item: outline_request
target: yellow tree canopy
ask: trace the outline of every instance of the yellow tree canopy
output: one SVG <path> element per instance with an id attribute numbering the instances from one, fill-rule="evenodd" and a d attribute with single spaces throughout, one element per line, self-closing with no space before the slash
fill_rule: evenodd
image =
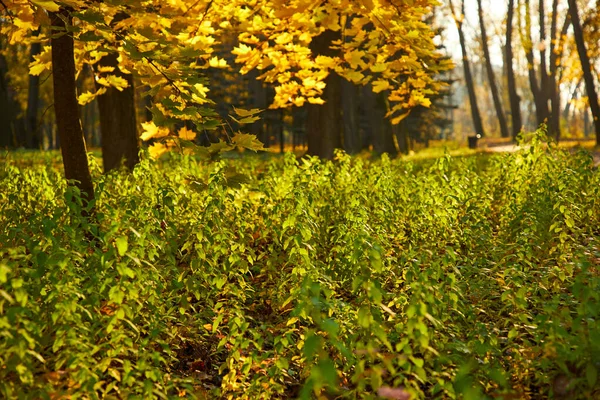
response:
<path id="1" fill-rule="evenodd" d="M 325 86 L 324 79 L 333 71 L 353 83 L 362 85 L 371 84 L 374 92 L 386 92 L 390 101 L 392 122 L 397 122 L 415 105 L 430 105 L 428 97 L 436 92 L 442 84 L 436 80 L 436 74 L 452 67 L 436 50 L 431 27 L 424 22 L 434 4 L 433 0 L 171 0 L 130 1 L 114 0 L 100 1 L 4 0 L 2 32 L 13 43 L 25 43 L 33 30 L 50 24 L 47 14 L 66 7 L 74 18 L 66 33 L 75 37 L 77 62 L 80 70 L 84 63 L 95 64 L 109 52 L 119 52 L 119 69 L 136 74 L 149 89 L 155 100 L 153 112 L 156 125 L 162 125 L 177 120 L 190 120 L 202 129 L 213 129 L 219 124 L 211 106 L 208 83 L 201 73 L 206 68 L 228 68 L 226 61 L 214 55 L 216 47 L 225 39 L 236 37 L 238 41 L 233 51 L 240 73 L 244 74 L 253 69 L 259 70 L 260 78 L 275 85 L 276 93 L 272 107 L 302 106 L 305 102 L 322 103 L 320 96 Z M 85 104 L 104 92 L 103 87 L 124 88 L 128 83 L 106 69 L 96 78 L 100 90 L 79 94 L 79 104 Z M 314 55 L 310 48 L 311 40 L 327 30 L 338 32 L 340 39 L 331 43 L 334 56 Z M 39 74 L 51 67 L 49 49 L 45 49 L 30 66 L 30 73 Z"/>

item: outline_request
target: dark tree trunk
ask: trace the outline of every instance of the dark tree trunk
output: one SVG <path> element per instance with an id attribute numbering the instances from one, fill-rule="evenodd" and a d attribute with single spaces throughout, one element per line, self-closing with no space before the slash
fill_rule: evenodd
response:
<path id="1" fill-rule="evenodd" d="M 509 137 L 509 133 L 507 124 L 502 105 L 491 62 L 485 25 L 483 18 L 482 2 L 481 0 L 477 0 L 478 8 L 478 12 L 484 57 L 485 66 L 492 95 L 494 106 L 500 127 L 501 137 Z"/>
<path id="2" fill-rule="evenodd" d="M 590 107 L 594 123 L 596 141 L 596 145 L 600 146 L 600 105 L 598 101 L 598 96 L 596 91 L 592 69 L 586 47 L 581 23 L 579 18 L 579 14 L 576 0 L 568 0 L 569 8 L 569 12 L 571 19 L 576 44 L 581 64 Z"/>
<path id="3" fill-rule="evenodd" d="M 525 18 L 526 22 L 525 30 L 526 36 L 525 53 L 528 64 L 528 74 L 531 90 L 536 108 L 536 119 L 538 125 L 544 123 L 548 120 L 550 113 L 548 107 L 548 98 L 546 92 L 547 88 L 543 86 L 541 88 L 537 80 L 533 50 L 533 41 L 531 31 L 531 23 L 530 0 L 524 0 L 526 17 Z M 545 70 L 541 72 L 541 76 L 545 76 L 546 72 Z M 542 32 L 544 28 L 540 28 L 540 32 Z M 543 65 L 545 68 L 545 61 Z"/>
<path id="4" fill-rule="evenodd" d="M 539 29 L 540 43 L 543 44 L 539 49 L 540 59 L 540 86 L 542 91 L 548 91 L 548 78 L 546 62 L 546 52 L 545 48 L 546 36 L 545 20 L 546 16 L 545 9 L 545 0 L 539 0 L 538 14 L 539 24 Z M 548 93 L 544 93 L 546 96 L 546 101 L 548 98 Z"/>
<path id="5" fill-rule="evenodd" d="M 582 79 L 580 79 L 574 89 L 569 99 L 566 103 L 565 107 L 562 113 L 562 118 L 566 121 L 567 125 L 568 125 L 572 103 L 577 97 L 582 81 Z"/>
<path id="6" fill-rule="evenodd" d="M 552 7 L 551 25 L 550 32 L 550 68 L 548 76 L 548 95 L 550 102 L 551 111 L 549 125 L 549 132 L 554 135 L 556 141 L 559 141 L 561 136 L 560 127 L 560 121 L 561 109 L 559 88 L 557 82 L 557 61 L 556 42 L 562 39 L 556 37 L 557 33 L 558 0 L 553 0 Z"/>
<path id="7" fill-rule="evenodd" d="M 304 142 L 306 125 L 306 107 L 294 107 L 292 110 L 292 117 L 293 121 L 292 125 L 293 141 L 293 150 L 295 150 L 296 146 L 303 146 Z"/>
<path id="8" fill-rule="evenodd" d="M 25 136 L 25 128 L 23 120 L 18 117 L 21 112 L 20 106 L 15 97 L 16 93 L 12 87 L 6 75 L 8 71 L 8 66 L 4 55 L 0 52 L 0 147 L 15 147 L 22 144 L 17 142 Z"/>
<path id="9" fill-rule="evenodd" d="M 250 103 L 250 108 L 258 108 L 262 110 L 266 109 L 268 105 L 267 94 L 263 82 L 257 79 L 259 75 L 257 71 L 254 69 L 247 74 L 248 80 L 248 88 Z M 261 119 L 247 126 L 248 131 L 259 139 L 266 147 L 269 144 L 265 142 L 265 114 L 263 114 Z"/>
<path id="10" fill-rule="evenodd" d="M 456 14 L 451 0 L 449 2 L 453 17 L 455 21 L 458 30 L 463 62 L 464 74 L 468 92 L 472 118 L 475 133 L 485 137 L 483 125 L 477 102 L 474 86 L 474 83 L 469 62 L 467 51 L 467 46 L 462 25 L 462 18 L 459 18 Z M 462 15 L 465 15 L 465 11 L 464 0 L 461 1 L 461 11 Z"/>
<path id="11" fill-rule="evenodd" d="M 342 101 L 344 150 L 349 154 L 355 154 L 361 151 L 361 141 L 359 127 L 359 103 L 358 92 L 359 88 L 352 83 L 346 80 L 342 80 Z"/>
<path id="12" fill-rule="evenodd" d="M 75 180 L 75 184 L 80 190 L 85 203 L 94 199 L 93 185 L 88 165 L 85 143 L 79 118 L 75 75 L 74 48 L 73 38 L 66 32 L 66 23 L 70 23 L 70 16 L 68 12 L 49 12 L 53 29 L 51 41 L 54 96 L 54 107 L 58 134 L 60 142 L 66 180 Z"/>
<path id="13" fill-rule="evenodd" d="M 26 147 L 32 149 L 39 149 L 41 144 L 40 135 L 37 118 L 39 106 L 39 94 L 40 78 L 39 76 L 29 75 L 28 96 L 27 108 L 25 121 L 26 125 Z M 41 43 L 37 42 L 31 43 L 30 52 L 30 62 L 34 62 L 34 56 L 38 55 L 41 51 Z M 34 38 L 39 35 L 39 29 L 33 33 Z"/>
<path id="14" fill-rule="evenodd" d="M 397 156 L 397 151 L 393 137 L 394 134 L 391 123 L 387 117 L 386 119 L 387 107 L 385 93 L 380 93 L 376 94 L 370 91 L 370 95 L 365 98 L 365 102 L 367 106 L 368 114 L 370 118 L 370 124 L 372 128 L 372 138 L 373 152 L 379 155 L 387 152 L 390 156 Z"/>
<path id="15" fill-rule="evenodd" d="M 398 149 L 401 154 L 408 154 L 410 150 L 410 142 L 408 133 L 408 129 L 406 127 L 406 119 L 393 127 L 396 138 L 398 145 Z"/>
<path id="16" fill-rule="evenodd" d="M 329 75 L 325 80 L 326 88 L 324 89 L 322 97 L 325 103 L 321 105 L 313 104 L 307 104 L 307 129 L 306 133 L 308 144 L 307 155 L 315 155 L 327 159 L 332 159 L 334 155 L 334 149 L 342 147 L 341 139 L 342 123 L 342 117 L 340 104 L 341 94 L 341 78 L 334 71 L 330 71 Z M 315 56 L 319 55 L 336 56 L 336 51 L 329 48 L 332 42 L 340 39 L 340 33 L 329 30 L 327 30 L 320 35 L 314 38 L 311 44 L 311 50 Z"/>
<path id="17" fill-rule="evenodd" d="M 107 88 L 107 92 L 97 97 L 100 119 L 100 126 L 102 141 L 102 149 L 104 169 L 105 173 L 117 168 L 123 163 L 131 171 L 139 161 L 139 144 L 137 132 L 136 113 L 133 78 L 131 74 L 126 74 L 119 69 L 116 52 L 103 57 L 96 66 L 101 67 L 113 67 L 115 71 L 108 73 L 121 77 L 127 81 L 128 87 L 120 91 L 113 87 Z"/>
<path id="18" fill-rule="evenodd" d="M 520 98 L 517 92 L 515 75 L 513 65 L 512 35 L 513 30 L 514 0 L 509 0 L 507 16 L 506 43 L 505 47 L 507 75 L 507 81 L 511 111 L 512 133 L 513 140 L 518 135 L 521 130 L 523 125 L 522 123 L 520 105 Z"/>

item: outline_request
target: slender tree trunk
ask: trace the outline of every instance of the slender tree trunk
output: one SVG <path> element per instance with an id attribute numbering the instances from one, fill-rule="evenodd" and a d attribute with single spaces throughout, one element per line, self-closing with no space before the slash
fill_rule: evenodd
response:
<path id="1" fill-rule="evenodd" d="M 492 95 L 494 106 L 500 127 L 501 137 L 509 137 L 509 132 L 503 108 L 491 62 L 486 31 L 485 27 L 485 23 L 483 19 L 482 0 L 477 0 L 478 8 L 478 12 L 484 57 L 485 59 L 485 66 Z"/>
<path id="2" fill-rule="evenodd" d="M 463 62 L 464 74 L 468 92 L 472 118 L 475 133 L 485 137 L 483 125 L 477 102 L 475 91 L 474 84 L 467 53 L 466 42 L 463 29 L 462 27 L 463 21 L 462 17 L 459 18 L 456 14 L 451 0 L 449 0 L 450 8 L 458 30 Z M 465 11 L 464 0 L 461 0 L 461 12 L 464 17 Z"/>
<path id="3" fill-rule="evenodd" d="M 538 125 L 544 123 L 549 118 L 548 99 L 545 86 L 541 88 L 538 82 L 533 51 L 533 42 L 531 30 L 531 23 L 530 0 L 525 0 L 525 34 L 521 34 L 521 40 L 523 44 L 528 65 L 528 74 L 531 90 L 536 108 L 536 119 Z M 544 70 L 542 74 L 546 74 Z"/>
<path id="4" fill-rule="evenodd" d="M 551 105 L 551 112 L 549 124 L 549 132 L 554 135 L 556 141 L 559 141 L 561 136 L 560 127 L 560 118 L 561 112 L 560 96 L 557 78 L 557 60 L 558 62 L 556 47 L 556 43 L 561 39 L 557 37 L 558 0 L 553 0 L 552 7 L 551 25 L 550 32 L 550 69 L 548 77 L 548 95 Z"/>
<path id="5" fill-rule="evenodd" d="M 540 84 L 542 92 L 548 90 L 547 80 L 548 78 L 546 60 L 546 35 L 545 20 L 546 16 L 545 9 L 545 0 L 539 0 L 538 14 L 539 24 L 540 48 L 539 46 L 540 62 Z M 544 92 L 546 100 L 548 99 L 548 94 Z"/>
<path id="6" fill-rule="evenodd" d="M 512 36 L 513 28 L 514 6 L 514 0 L 509 0 L 508 6 L 505 53 L 507 73 L 507 80 L 511 112 L 512 130 L 512 136 L 514 140 L 521 130 L 523 125 L 522 123 L 520 105 L 520 98 L 517 92 L 515 75 L 514 71 L 513 62 Z"/>
<path id="7" fill-rule="evenodd" d="M 307 104 L 307 130 L 306 132 L 308 144 L 307 154 L 314 155 L 327 159 L 332 159 L 334 155 L 334 149 L 342 147 L 341 139 L 342 123 L 340 108 L 341 90 L 341 78 L 334 71 L 330 71 L 329 75 L 325 80 L 326 88 L 324 89 L 322 97 L 325 102 L 323 105 L 311 104 Z M 320 35 L 314 38 L 311 44 L 311 50 L 315 56 L 319 55 L 334 56 L 336 51 L 329 48 L 332 42 L 340 39 L 340 33 L 329 30 L 327 30 Z"/>
<path id="8" fill-rule="evenodd" d="M 561 31 L 558 33 L 558 10 L 559 0 L 553 0 L 552 9 L 551 30 L 550 53 L 549 59 L 550 63 L 550 67 L 548 82 L 549 93 L 548 94 L 551 105 L 550 128 L 550 132 L 554 134 L 556 141 L 560 140 L 561 130 L 560 122 L 561 114 L 561 103 L 559 81 L 560 81 L 559 70 L 559 65 L 562 61 L 563 50 L 564 46 L 564 38 L 572 21 L 568 13 L 565 19 Z"/>
<path id="9" fill-rule="evenodd" d="M 567 101 L 564 109 L 562 113 L 562 118 L 567 122 L 567 126 L 570 118 L 570 112 L 572 104 L 573 101 L 577 98 L 578 92 L 582 82 L 584 82 L 580 79 L 574 89 L 569 98 L 569 101 Z"/>
<path id="10" fill-rule="evenodd" d="M 570 17 L 573 26 L 574 36 L 580 60 L 590 107 L 592 114 L 594 124 L 596 140 L 596 145 L 600 147 L 600 106 L 595 86 L 592 67 L 588 56 L 583 34 L 582 26 L 579 17 L 577 2 L 576 0 L 568 0 Z"/>
<path id="11" fill-rule="evenodd" d="M 93 185 L 89 169 L 84 139 L 79 117 L 76 90 L 74 52 L 73 38 L 66 31 L 66 24 L 71 22 L 71 18 L 67 11 L 49 13 L 53 29 L 51 41 L 54 96 L 54 107 L 58 134 L 60 142 L 66 180 L 75 180 L 75 185 L 80 189 L 82 197 L 85 203 L 94 199 Z"/>
<path id="12" fill-rule="evenodd" d="M 111 67 L 115 69 L 108 74 L 119 76 L 127 81 L 128 87 L 120 91 L 113 87 L 107 88 L 107 92 L 97 97 L 99 110 L 103 161 L 105 173 L 119 167 L 123 161 L 128 170 L 132 170 L 139 161 L 139 144 L 137 132 L 136 111 L 134 93 L 134 84 L 132 75 L 122 72 L 119 67 L 116 53 L 111 53 L 100 60 L 96 67 Z"/>
<path id="13" fill-rule="evenodd" d="M 26 125 L 26 147 L 32 149 L 39 149 L 41 141 L 38 126 L 37 116 L 39 107 L 39 96 L 40 76 L 29 75 L 28 96 L 27 108 L 25 121 Z M 31 44 L 29 61 L 34 62 L 34 56 L 38 55 L 41 51 L 41 42 L 35 42 Z M 34 38 L 39 35 L 39 29 L 33 33 Z"/>
<path id="14" fill-rule="evenodd" d="M 361 143 L 359 127 L 358 88 L 352 83 L 342 79 L 342 99 L 343 125 L 344 150 L 349 154 L 357 154 L 361 149 Z"/>

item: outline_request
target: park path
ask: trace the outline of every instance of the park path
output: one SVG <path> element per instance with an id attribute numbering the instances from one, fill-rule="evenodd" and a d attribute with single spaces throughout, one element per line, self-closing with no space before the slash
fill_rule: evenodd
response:
<path id="1" fill-rule="evenodd" d="M 513 152 L 517 151 L 520 147 L 515 144 L 504 144 L 500 145 L 487 146 L 485 147 L 485 151 L 494 152 Z M 596 150 L 591 153 L 594 160 L 594 165 L 599 167 L 600 163 L 600 150 Z"/>

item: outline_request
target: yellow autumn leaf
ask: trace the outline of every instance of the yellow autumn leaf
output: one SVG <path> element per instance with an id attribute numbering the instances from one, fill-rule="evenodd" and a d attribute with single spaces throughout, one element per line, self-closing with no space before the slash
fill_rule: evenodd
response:
<path id="1" fill-rule="evenodd" d="M 372 89 L 374 93 L 380 93 L 380 92 L 388 89 L 391 87 L 388 81 L 386 80 L 379 79 L 373 82 L 373 89 Z"/>
<path id="2" fill-rule="evenodd" d="M 391 123 L 394 125 L 398 124 L 399 123 L 406 118 L 409 114 L 409 111 L 391 119 Z"/>
<path id="3" fill-rule="evenodd" d="M 155 143 L 148 148 L 149 153 L 152 158 L 155 159 L 159 158 L 161 155 L 168 151 L 168 147 L 164 144 L 159 142 L 160 143 Z"/>
<path id="4" fill-rule="evenodd" d="M 344 76 L 346 79 L 354 83 L 359 83 L 364 78 L 364 74 L 363 74 L 360 72 L 352 70 L 353 71 L 346 72 Z"/>
<path id="5" fill-rule="evenodd" d="M 373 0 L 360 0 L 360 3 L 364 6 L 366 7 L 369 12 L 373 10 L 375 6 L 373 2 Z"/>
<path id="6" fill-rule="evenodd" d="M 215 56 L 209 59 L 209 63 L 210 67 L 217 68 L 223 68 L 227 67 L 227 61 L 224 59 L 219 59 L 219 58 Z"/>
<path id="7" fill-rule="evenodd" d="M 60 6 L 56 3 L 54 1 L 48 0 L 31 0 L 32 3 L 50 12 L 57 12 L 60 10 Z"/>
<path id="8" fill-rule="evenodd" d="M 40 62 L 36 61 L 30 64 L 29 73 L 30 75 L 37 76 L 47 70 L 51 70 L 51 62 Z"/>
<path id="9" fill-rule="evenodd" d="M 143 129 L 143 131 L 140 137 L 142 141 L 146 141 L 152 138 L 159 138 L 163 137 L 168 136 L 170 132 L 168 128 L 156 126 L 153 121 L 149 121 L 141 124 Z"/>
<path id="10" fill-rule="evenodd" d="M 323 56 L 318 56 L 315 58 L 315 62 L 319 67 L 326 68 L 333 68 L 336 66 L 336 62 L 333 57 Z"/>
<path id="11" fill-rule="evenodd" d="M 110 73 L 114 71 L 115 69 L 114 67 L 110 66 L 100 66 L 98 67 L 97 68 L 97 72 L 102 73 Z"/>
<path id="12" fill-rule="evenodd" d="M 276 43 L 282 45 L 284 45 L 293 41 L 293 35 L 287 32 L 283 32 L 276 37 L 275 42 Z"/>
<path id="13" fill-rule="evenodd" d="M 325 101 L 321 98 L 317 97 L 313 97 L 315 98 L 308 98 L 308 102 L 312 104 L 316 104 L 321 105 L 325 103 Z"/>
<path id="14" fill-rule="evenodd" d="M 385 71 L 388 67 L 388 63 L 376 63 L 370 67 L 370 70 L 375 73 L 379 73 Z"/>
<path id="15" fill-rule="evenodd" d="M 351 68 L 355 69 L 359 66 L 363 67 L 365 63 L 362 61 L 362 57 L 365 55 L 365 51 L 356 50 L 352 50 L 351 52 L 344 54 L 344 59 L 349 63 Z"/>
<path id="16" fill-rule="evenodd" d="M 293 104 L 298 107 L 302 107 L 305 103 L 306 102 L 306 98 L 302 96 L 300 96 L 293 99 Z"/>
<path id="17" fill-rule="evenodd" d="M 235 47 L 232 51 L 232 54 L 236 55 L 239 57 L 247 55 L 252 51 L 252 48 L 243 43 L 239 44 L 241 45 Z"/>
<path id="18" fill-rule="evenodd" d="M 104 94 L 107 90 L 105 87 L 103 87 L 92 93 L 88 91 L 78 96 L 78 103 L 81 105 L 85 105 L 89 103 L 94 100 L 97 96 Z"/>
<path id="19" fill-rule="evenodd" d="M 193 131 L 185 127 L 182 127 L 178 132 L 178 136 L 180 139 L 187 140 L 194 140 L 196 136 L 196 132 Z"/>
<path id="20" fill-rule="evenodd" d="M 126 79 L 113 75 L 109 75 L 105 77 L 101 77 L 96 79 L 97 83 L 103 86 L 108 87 L 113 87 L 120 91 L 121 91 L 128 87 L 128 83 Z"/>

